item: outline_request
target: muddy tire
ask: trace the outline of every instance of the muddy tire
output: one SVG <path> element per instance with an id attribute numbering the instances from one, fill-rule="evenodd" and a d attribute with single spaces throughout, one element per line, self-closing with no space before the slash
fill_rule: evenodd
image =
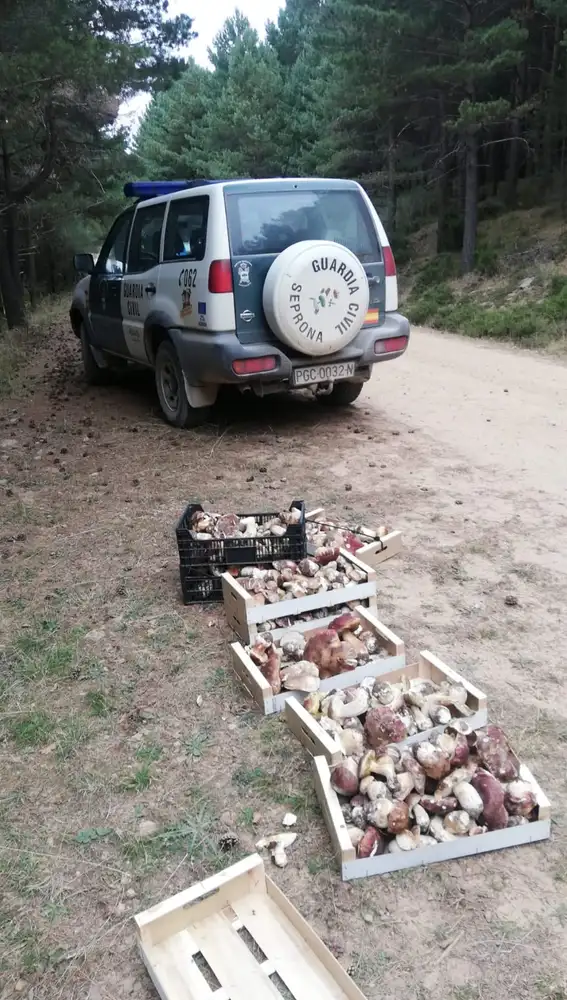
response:
<path id="1" fill-rule="evenodd" d="M 359 397 L 364 386 L 363 382 L 351 382 L 345 381 L 336 384 L 330 394 L 322 394 L 317 397 L 320 402 L 324 405 L 341 407 L 350 405 Z"/>
<path id="2" fill-rule="evenodd" d="M 107 368 L 101 368 L 96 361 L 92 351 L 84 323 L 80 327 L 80 338 L 84 377 L 88 385 L 102 385 L 108 382 L 109 373 Z"/>
<path id="3" fill-rule="evenodd" d="M 155 364 L 155 374 L 156 388 L 162 412 L 166 420 L 173 425 L 182 428 L 194 427 L 206 422 L 210 414 L 210 407 L 195 408 L 191 406 L 187 397 L 184 377 L 176 350 L 171 341 L 165 340 L 159 344 Z"/>

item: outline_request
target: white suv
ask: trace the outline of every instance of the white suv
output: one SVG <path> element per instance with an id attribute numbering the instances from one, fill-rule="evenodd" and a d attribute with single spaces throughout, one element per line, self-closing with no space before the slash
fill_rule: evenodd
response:
<path id="1" fill-rule="evenodd" d="M 409 323 L 399 314 L 395 262 L 385 231 L 368 196 L 355 181 L 316 179 L 268 179 L 235 181 L 137 182 L 125 185 L 125 194 L 138 200 L 115 221 L 96 261 L 89 253 L 75 256 L 75 268 L 87 274 L 76 286 L 70 312 L 72 328 L 81 340 L 86 378 L 92 383 L 102 380 L 108 369 L 131 361 L 154 369 L 160 405 L 168 422 L 187 428 L 207 419 L 221 384 L 233 384 L 261 395 L 310 387 L 327 404 L 345 405 L 356 400 L 375 363 L 401 356 L 409 341 Z"/>

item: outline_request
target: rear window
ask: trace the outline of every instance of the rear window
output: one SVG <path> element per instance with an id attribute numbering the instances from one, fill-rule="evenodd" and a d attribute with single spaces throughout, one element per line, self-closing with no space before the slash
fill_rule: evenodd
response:
<path id="1" fill-rule="evenodd" d="M 335 241 L 351 250 L 365 263 L 382 259 L 376 233 L 365 203 L 358 192 L 349 190 L 319 190 L 264 191 L 226 195 L 232 254 L 236 256 L 263 254 L 278 254 L 294 243 L 314 239 Z"/>

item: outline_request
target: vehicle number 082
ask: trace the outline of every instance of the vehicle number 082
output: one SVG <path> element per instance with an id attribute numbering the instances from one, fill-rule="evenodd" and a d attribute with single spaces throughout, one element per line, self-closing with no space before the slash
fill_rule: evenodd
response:
<path id="1" fill-rule="evenodd" d="M 193 268 L 190 269 L 184 268 L 179 275 L 179 287 L 186 288 L 194 288 L 196 284 L 197 273 L 197 269 Z"/>

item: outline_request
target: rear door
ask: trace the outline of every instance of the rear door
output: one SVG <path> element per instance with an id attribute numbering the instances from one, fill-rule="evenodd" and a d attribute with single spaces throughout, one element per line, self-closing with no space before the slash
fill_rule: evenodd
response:
<path id="1" fill-rule="evenodd" d="M 148 360 L 145 346 L 144 327 L 145 320 L 152 308 L 157 291 L 161 250 L 162 232 L 166 206 L 166 201 L 155 204 L 140 204 L 136 209 L 128 251 L 127 267 L 121 291 L 121 308 L 125 343 L 129 357 L 144 362 Z"/>
<path id="2" fill-rule="evenodd" d="M 98 348 L 117 354 L 124 354 L 126 350 L 122 327 L 121 298 L 121 289 L 124 276 L 127 244 L 133 217 L 133 211 L 129 210 L 117 218 L 111 229 L 98 257 L 89 285 L 89 318 L 93 343 Z"/>
<path id="3" fill-rule="evenodd" d="M 331 240 L 345 246 L 356 254 L 364 265 L 370 284 L 370 306 L 365 326 L 376 326 L 383 322 L 385 301 L 384 270 L 381 250 L 373 222 L 357 185 L 338 181 L 279 181 L 273 184 L 231 184 L 225 191 L 232 258 L 237 335 L 242 343 L 277 342 L 277 338 L 268 325 L 262 303 L 264 280 L 275 258 L 291 244 L 312 239 Z"/>
<path id="4" fill-rule="evenodd" d="M 170 201 L 166 224 L 163 258 L 159 280 L 159 297 L 178 309 L 177 325 L 192 329 L 207 329 L 208 267 L 205 261 L 209 207 L 209 195 L 198 195 L 191 197 L 175 198 Z"/>

